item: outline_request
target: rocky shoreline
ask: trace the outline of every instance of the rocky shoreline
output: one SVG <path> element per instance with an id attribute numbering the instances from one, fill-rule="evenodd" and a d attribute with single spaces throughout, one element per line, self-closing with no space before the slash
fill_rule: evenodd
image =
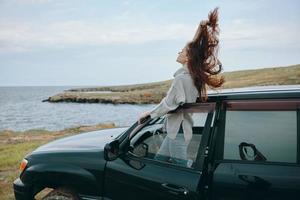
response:
<path id="1" fill-rule="evenodd" d="M 126 86 L 117 86 L 107 87 L 91 88 L 71 89 L 55 95 L 43 100 L 43 102 L 48 102 L 55 103 L 62 102 L 85 103 L 99 103 L 122 104 L 154 104 L 159 103 L 166 94 L 168 87 L 170 87 L 171 81 L 163 81 L 165 82 L 160 82 L 147 85 L 142 84 L 138 85 Z"/>
<path id="2" fill-rule="evenodd" d="M 158 82 L 145 84 L 143 84 L 116 86 L 111 86 L 88 88 L 71 89 L 55 95 L 43 100 L 43 102 L 47 102 L 56 103 L 61 102 L 84 103 L 99 103 L 122 104 L 155 104 L 159 103 L 166 93 L 171 84 L 172 80 Z M 293 85 L 300 84 L 300 65 L 292 65 L 294 66 L 268 68 L 253 70 L 247 70 L 222 73 L 226 81 L 223 88 L 224 89 L 259 86 L 280 85 Z"/>
<path id="3" fill-rule="evenodd" d="M 50 102 L 55 103 L 62 102 L 83 103 L 100 103 L 121 104 L 152 104 L 159 103 L 161 99 L 165 96 L 165 93 L 155 93 L 154 91 L 154 94 L 150 93 L 134 92 L 124 92 L 122 93 L 118 92 L 114 92 L 108 95 L 98 94 L 92 94 L 84 92 L 65 92 L 58 94 L 48 98 L 48 99 L 43 100 L 43 102 Z"/>

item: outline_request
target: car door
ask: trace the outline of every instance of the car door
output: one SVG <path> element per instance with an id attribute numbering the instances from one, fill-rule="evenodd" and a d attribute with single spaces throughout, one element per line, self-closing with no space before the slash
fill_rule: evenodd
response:
<path id="1" fill-rule="evenodd" d="M 214 155 L 216 160 L 213 164 L 213 174 L 210 185 L 210 198 L 215 200 L 238 199 L 300 199 L 300 163 L 299 146 L 300 134 L 299 130 L 300 115 L 299 111 L 300 99 L 291 99 L 281 100 L 277 100 L 251 100 L 227 101 L 221 113 L 222 122 L 216 138 L 216 150 Z"/>
<path id="2" fill-rule="evenodd" d="M 130 139 L 131 150 L 119 158 L 113 161 L 107 162 L 105 173 L 104 194 L 105 199 L 163 199 L 199 199 L 201 194 L 199 184 L 202 174 L 202 167 L 203 159 L 213 121 L 215 103 L 207 103 L 205 104 L 192 104 L 184 106 L 176 111 L 191 115 L 193 122 L 193 136 L 191 142 L 185 147 L 182 130 L 176 135 L 176 146 L 172 146 L 178 154 L 172 150 L 172 155 L 167 155 L 162 153 L 163 144 L 167 139 L 165 129 L 165 118 L 163 117 L 151 120 L 135 133 L 132 133 Z M 139 156 L 139 149 L 145 145 L 147 148 L 147 155 Z M 180 151 L 186 147 L 186 154 Z"/>

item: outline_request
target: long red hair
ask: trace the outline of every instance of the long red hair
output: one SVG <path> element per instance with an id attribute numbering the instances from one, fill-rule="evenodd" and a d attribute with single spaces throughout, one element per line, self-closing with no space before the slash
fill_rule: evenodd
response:
<path id="1" fill-rule="evenodd" d="M 201 21 L 200 29 L 193 41 L 187 44 L 187 54 L 188 60 L 187 65 L 194 83 L 199 93 L 199 98 L 203 101 L 207 101 L 207 89 L 206 85 L 211 88 L 214 89 L 222 86 L 225 81 L 223 76 L 217 76 L 222 71 L 222 67 L 221 62 L 217 59 L 218 53 L 219 41 L 218 37 L 219 33 L 218 20 L 218 8 L 216 8 L 208 14 L 208 21 Z"/>

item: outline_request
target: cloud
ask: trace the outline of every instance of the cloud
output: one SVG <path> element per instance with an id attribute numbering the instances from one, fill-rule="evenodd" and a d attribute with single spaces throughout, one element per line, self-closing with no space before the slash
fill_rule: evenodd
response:
<path id="1" fill-rule="evenodd" d="M 29 51 L 42 48 L 70 48 L 78 46 L 98 46 L 108 44 L 138 44 L 156 41 L 179 40 L 188 41 L 193 35 L 196 28 L 195 25 L 175 23 L 153 23 L 141 21 L 134 23 L 130 21 L 96 21 L 74 20 L 54 22 L 41 24 L 36 22 L 27 23 L 5 20 L 0 20 L 0 52 L 20 52 Z M 280 26 L 276 25 L 264 25 L 241 19 L 235 19 L 230 23 L 225 24 L 221 29 L 220 37 L 222 50 L 236 50 L 247 49 L 270 48 L 300 48 L 300 40 L 298 36 L 299 26 L 287 23 Z"/>
<path id="2" fill-rule="evenodd" d="M 171 40 L 183 38 L 187 38 L 190 33 L 189 27 L 181 24 L 140 24 L 142 25 L 134 24 L 115 24 L 96 22 L 90 22 L 78 20 L 67 21 L 44 24 L 40 24 L 13 22 L 7 22 L 3 20 L 0 23 L 0 50 L 4 51 L 19 50 L 30 50 L 36 48 L 61 48 L 82 45 L 92 45 L 115 44 L 133 44 L 164 40 Z"/>
<path id="3" fill-rule="evenodd" d="M 222 43 L 227 49 L 236 50 L 242 49 L 275 48 L 300 48 L 300 38 L 297 36 L 300 30 L 300 26 L 295 26 L 295 24 L 290 23 L 280 24 L 267 24 L 267 25 L 252 21 L 241 19 L 235 19 L 230 23 L 225 25 L 222 30 L 220 37 Z"/>
<path id="4" fill-rule="evenodd" d="M 12 1 L 20 4 L 40 4 L 49 3 L 53 1 L 54 0 L 14 0 Z"/>

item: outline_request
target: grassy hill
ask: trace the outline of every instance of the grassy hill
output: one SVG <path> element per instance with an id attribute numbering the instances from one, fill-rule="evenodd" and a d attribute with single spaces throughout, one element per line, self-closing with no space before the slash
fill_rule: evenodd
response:
<path id="1" fill-rule="evenodd" d="M 113 86 L 97 87 L 89 88 L 71 89 L 69 90 L 51 97 L 46 101 L 55 102 L 66 102 L 89 103 L 104 103 L 123 104 L 121 103 L 137 104 L 158 103 L 165 96 L 167 91 L 171 84 L 172 80 L 158 82 L 132 85 Z M 247 70 L 230 72 L 226 72 L 222 74 L 225 78 L 226 83 L 224 84 L 223 89 L 233 88 L 237 88 L 253 86 L 283 85 L 291 85 L 300 84 L 300 64 L 296 65 L 283 67 L 266 68 L 262 69 Z"/>

